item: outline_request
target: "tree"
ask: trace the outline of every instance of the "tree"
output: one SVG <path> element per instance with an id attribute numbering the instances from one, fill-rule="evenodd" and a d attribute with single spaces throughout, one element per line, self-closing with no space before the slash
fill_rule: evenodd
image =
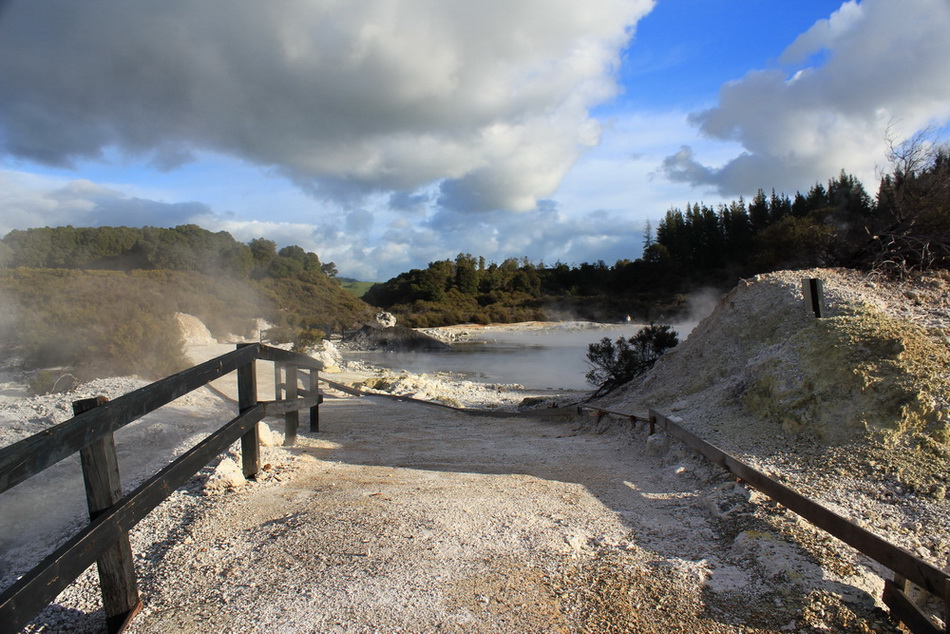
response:
<path id="1" fill-rule="evenodd" d="M 748 207 L 748 213 L 754 232 L 757 232 L 765 228 L 769 224 L 771 217 L 769 206 L 769 200 L 762 189 L 758 189 L 756 194 Z"/>
<path id="2" fill-rule="evenodd" d="M 248 244 L 254 261 L 255 270 L 266 271 L 271 262 L 277 257 L 276 242 L 261 237 L 261 238 L 252 239 Z"/>
<path id="3" fill-rule="evenodd" d="M 590 343 L 586 357 L 592 369 L 585 375 L 588 382 L 598 386 L 591 398 L 606 394 L 651 369 L 662 354 L 679 343 L 678 336 L 669 325 L 651 325 L 641 329 L 631 338 L 620 337 L 615 343 L 605 336 L 599 343 Z"/>
<path id="4" fill-rule="evenodd" d="M 655 243 L 654 239 L 653 230 L 651 222 L 648 219 L 645 224 L 644 231 L 644 237 L 642 253 L 646 253 L 653 245 Z"/>
<path id="5" fill-rule="evenodd" d="M 303 266 L 307 259 L 307 252 L 302 247 L 295 245 L 291 245 L 284 247 L 278 252 L 278 256 L 284 258 L 289 258 L 298 262 Z"/>
<path id="6" fill-rule="evenodd" d="M 14 253 L 12 249 L 4 243 L 0 241 L 0 268 L 4 268 L 8 266 L 13 261 Z"/>
<path id="7" fill-rule="evenodd" d="M 456 274 L 455 285 L 463 294 L 473 296 L 478 293 L 479 281 L 479 277 L 477 267 L 478 262 L 472 255 L 459 253 L 455 259 Z"/>
<path id="8" fill-rule="evenodd" d="M 864 251 L 860 255 L 863 264 L 877 270 L 900 275 L 913 271 L 950 267 L 950 169 L 950 145 L 939 145 L 930 138 L 932 132 L 926 130 L 899 144 L 891 143 L 889 157 L 893 172 L 883 178 L 877 197 L 878 209 L 876 226 Z"/>

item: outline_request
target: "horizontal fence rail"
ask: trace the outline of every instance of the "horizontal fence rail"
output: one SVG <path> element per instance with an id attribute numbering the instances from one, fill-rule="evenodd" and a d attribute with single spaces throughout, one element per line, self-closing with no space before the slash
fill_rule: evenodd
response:
<path id="1" fill-rule="evenodd" d="M 0 450 L 0 493 L 53 465 L 108 433 L 116 430 L 192 391 L 253 361 L 259 355 L 253 344 L 216 358 L 116 398 L 101 407 L 91 410 Z"/>
<path id="2" fill-rule="evenodd" d="M 94 562 L 98 565 L 108 632 L 120 632 L 141 607 L 128 542 L 128 531 L 210 461 L 240 439 L 244 476 L 253 478 L 260 470 L 258 423 L 267 415 L 296 415 L 299 410 L 310 408 L 312 429 L 322 397 L 317 388 L 320 362 L 308 356 L 256 344 L 239 344 L 236 350 L 109 401 L 99 398 L 74 402 L 76 417 L 0 450 L 0 493 L 33 476 L 72 454 L 81 453 L 91 522 L 0 594 L 0 632 L 19 631 Z M 125 496 L 121 496 L 113 432 L 188 393 L 236 370 L 239 414 Z M 294 383 L 283 385 L 287 398 L 258 402 L 255 364 L 257 360 L 274 361 L 289 369 Z M 298 368 L 308 381 L 303 398 L 295 398 Z M 297 436 L 287 417 L 287 436 Z"/>
<path id="3" fill-rule="evenodd" d="M 659 428 L 711 461 L 823 530 L 895 572 L 895 581 L 885 580 L 884 602 L 891 608 L 893 616 L 916 632 L 950 632 L 950 623 L 944 628 L 939 628 L 906 595 L 906 582 L 910 581 L 938 598 L 945 606 L 945 619 L 950 622 L 950 575 L 909 552 L 806 497 L 695 435 L 680 425 L 681 421 L 651 409 L 647 418 L 585 405 L 577 409 L 594 412 L 598 419 L 604 415 L 612 415 L 635 421 L 649 422 L 651 435 Z"/>

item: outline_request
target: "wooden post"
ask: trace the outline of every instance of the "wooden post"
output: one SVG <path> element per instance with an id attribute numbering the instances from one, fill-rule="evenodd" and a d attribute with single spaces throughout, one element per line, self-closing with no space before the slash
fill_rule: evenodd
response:
<path id="1" fill-rule="evenodd" d="M 817 278 L 806 278 L 802 280 L 803 291 L 806 307 L 813 312 L 816 318 L 823 318 L 825 310 L 824 298 L 822 280 Z"/>
<path id="2" fill-rule="evenodd" d="M 322 398 L 319 394 L 318 381 L 318 370 L 315 368 L 311 368 L 309 372 L 309 391 L 312 396 L 318 396 L 318 403 L 310 408 L 310 432 L 319 432 L 319 404 L 322 400 Z"/>
<path id="3" fill-rule="evenodd" d="M 238 400 L 239 412 L 243 412 L 257 404 L 256 360 L 252 360 L 248 364 L 237 369 Z M 241 438 L 242 466 L 244 478 L 254 478 L 260 472 L 259 425 L 255 424 L 252 428 L 245 433 Z M 245 346 L 258 344 L 237 344 L 239 348 Z"/>
<path id="4" fill-rule="evenodd" d="M 274 373 L 275 395 L 275 400 L 282 400 L 281 379 L 282 379 L 281 374 L 282 363 L 278 362 L 274 362 Z"/>
<path id="5" fill-rule="evenodd" d="M 946 634 L 950 634 L 950 577 L 945 582 L 944 597 L 945 609 L 944 618 L 945 626 L 945 630 Z"/>
<path id="6" fill-rule="evenodd" d="M 285 429 L 284 446 L 295 446 L 297 438 L 299 423 L 299 410 L 296 409 L 285 413 Z M 296 365 L 291 364 L 287 364 L 285 370 L 286 374 L 285 395 L 288 400 L 298 398 L 298 369 Z"/>
<path id="7" fill-rule="evenodd" d="M 130 543 L 127 531 L 123 532 L 115 543 L 102 552 L 97 563 L 106 621 L 107 631 L 111 633 L 122 632 L 130 619 L 142 608 L 138 592 Z M 118 463 L 113 433 L 111 431 L 80 450 L 80 455 L 90 520 L 94 520 L 120 500 L 122 495 Z M 104 396 L 74 401 L 73 410 L 76 415 L 102 405 L 108 400 Z"/>
<path id="8" fill-rule="evenodd" d="M 649 431 L 648 435 L 651 436 L 655 433 L 656 415 L 651 411 L 649 415 Z"/>

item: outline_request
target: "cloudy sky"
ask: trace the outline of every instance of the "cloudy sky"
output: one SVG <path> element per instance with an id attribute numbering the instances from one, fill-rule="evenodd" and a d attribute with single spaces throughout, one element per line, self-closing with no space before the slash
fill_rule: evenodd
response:
<path id="1" fill-rule="evenodd" d="M 337 264 L 341 275 L 376 281 L 464 251 L 493 260 L 526 256 L 533 261 L 576 263 L 639 257 L 647 220 L 655 224 L 668 208 L 751 196 L 758 187 L 794 193 L 846 170 L 862 179 L 872 195 L 885 162 L 886 137 L 902 139 L 927 126 L 946 137 L 950 108 L 950 0 L 585 0 L 282 0 L 276 2 L 101 0 L 0 0 L 0 236 L 15 228 L 63 225 L 173 226 L 186 223 L 229 232 L 242 242 L 261 236 L 308 249 Z"/>

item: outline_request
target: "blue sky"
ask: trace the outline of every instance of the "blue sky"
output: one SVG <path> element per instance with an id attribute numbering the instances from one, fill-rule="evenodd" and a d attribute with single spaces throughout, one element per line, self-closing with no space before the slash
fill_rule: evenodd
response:
<path id="1" fill-rule="evenodd" d="M 0 236 L 13 229 L 52 225 L 200 225 L 245 241 L 261 236 L 313 250 L 347 276 L 376 281 L 464 251 L 494 260 L 526 256 L 534 261 L 575 263 L 639 257 L 645 222 L 657 223 L 667 209 L 701 201 L 713 204 L 772 188 L 792 194 L 846 170 L 860 178 L 873 195 L 886 160 L 886 137 L 901 140 L 930 125 L 943 140 L 950 117 L 950 7 L 946 0 L 781 1 L 777 0 L 495 0 L 478 3 L 442 0 L 286 0 L 276 12 L 271 4 L 175 0 L 159 3 L 100 0 L 88 3 L 11 1 L 0 8 Z"/>

